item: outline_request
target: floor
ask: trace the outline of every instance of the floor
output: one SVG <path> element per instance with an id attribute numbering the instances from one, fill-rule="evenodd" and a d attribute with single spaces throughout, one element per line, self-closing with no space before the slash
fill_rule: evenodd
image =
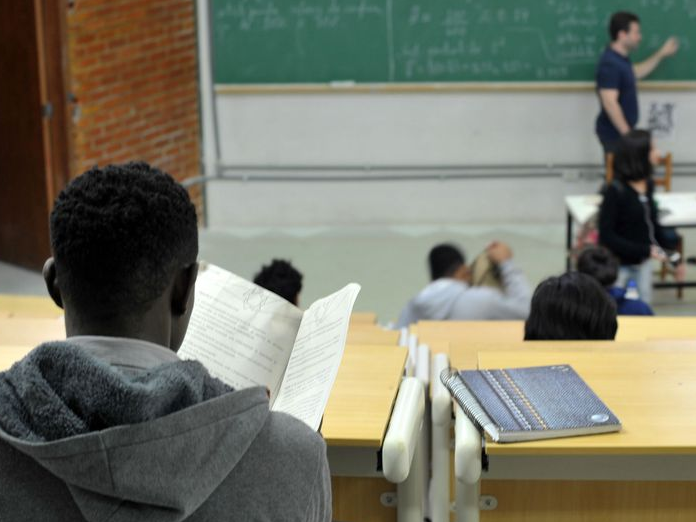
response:
<path id="1" fill-rule="evenodd" d="M 244 277 L 251 278 L 261 265 L 275 257 L 291 260 L 305 276 L 300 305 L 304 306 L 352 281 L 363 285 L 355 310 L 376 312 L 381 323 L 386 324 L 396 319 L 403 304 L 427 282 L 426 256 L 429 249 L 440 241 L 455 242 L 464 248 L 469 258 L 473 258 L 493 239 L 504 241 L 511 245 L 517 261 L 533 286 L 546 277 L 558 274 L 564 270 L 565 227 L 559 224 L 473 226 L 452 224 L 441 226 L 406 226 L 338 228 L 234 228 L 202 230 L 200 236 L 200 258 L 219 265 Z M 39 273 L 0 263 L 0 293 L 45 295 L 45 289 Z M 656 290 L 653 306 L 658 315 L 696 315 L 696 289 L 686 289 L 684 299 L 678 301 L 675 290 Z M 687 255 L 696 254 L 696 230 L 684 230 Z M 690 265 L 686 276 L 696 280 L 696 267 Z"/>

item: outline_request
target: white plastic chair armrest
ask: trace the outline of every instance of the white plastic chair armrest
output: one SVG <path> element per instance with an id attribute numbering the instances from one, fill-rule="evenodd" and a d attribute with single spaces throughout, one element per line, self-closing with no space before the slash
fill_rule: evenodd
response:
<path id="1" fill-rule="evenodd" d="M 455 404 L 455 455 L 454 462 L 456 479 L 467 484 L 474 484 L 480 480 L 481 472 L 481 435 L 471 421 L 463 411 L 460 406 Z"/>
<path id="2" fill-rule="evenodd" d="M 430 378 L 430 350 L 428 345 L 420 344 L 417 349 L 417 355 L 415 376 L 420 380 L 426 391 L 428 387 Z"/>
<path id="3" fill-rule="evenodd" d="M 424 415 L 424 392 L 422 384 L 415 377 L 407 377 L 402 380 L 382 448 L 382 458 L 384 475 L 391 483 L 401 483 L 408 477 L 415 450 L 418 443 Z"/>
<path id="4" fill-rule="evenodd" d="M 441 372 L 449 367 L 449 359 L 447 354 L 439 353 L 434 355 L 432 359 L 431 384 L 431 401 L 432 423 L 439 425 L 447 425 L 451 422 L 452 412 L 452 402 L 451 395 L 440 379 Z"/>

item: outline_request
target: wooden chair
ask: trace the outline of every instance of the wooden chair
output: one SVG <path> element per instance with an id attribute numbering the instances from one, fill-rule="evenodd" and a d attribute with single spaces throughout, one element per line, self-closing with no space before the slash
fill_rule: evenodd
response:
<path id="1" fill-rule="evenodd" d="M 664 167 L 664 175 L 652 177 L 655 187 L 659 186 L 664 188 L 665 192 L 671 192 L 673 168 L 673 159 L 671 153 L 668 153 L 658 159 L 658 165 Z M 605 181 L 607 185 L 611 183 L 614 177 L 613 161 L 614 157 L 613 153 L 607 153 L 605 164 Z M 683 260 L 683 237 L 678 234 L 676 249 L 679 254 Z M 668 263 L 663 262 L 660 272 L 660 277 L 663 282 L 669 271 Z M 677 288 L 677 295 L 679 299 L 683 299 L 683 287 Z"/>

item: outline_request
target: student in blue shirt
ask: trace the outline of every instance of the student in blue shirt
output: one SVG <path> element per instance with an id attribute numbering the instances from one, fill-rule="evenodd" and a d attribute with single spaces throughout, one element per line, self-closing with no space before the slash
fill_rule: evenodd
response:
<path id="1" fill-rule="evenodd" d="M 605 153 L 614 152 L 614 147 L 619 138 L 634 128 L 639 118 L 636 80 L 648 76 L 659 64 L 663 59 L 676 53 L 679 46 L 678 41 L 673 37 L 667 39 L 660 49 L 645 60 L 633 65 L 629 59 L 629 54 L 638 48 L 642 38 L 639 18 L 635 14 L 627 12 L 617 12 L 612 15 L 609 25 L 610 43 L 601 56 L 596 71 L 596 89 L 600 102 L 601 109 L 596 121 L 596 133 Z"/>
<path id="2" fill-rule="evenodd" d="M 618 315 L 654 315 L 653 311 L 648 304 L 639 299 L 632 299 L 627 296 L 626 288 L 614 285 L 618 277 L 619 263 L 616 257 L 604 246 L 585 248 L 578 258 L 577 265 L 577 271 L 586 274 L 598 281 L 608 292 L 616 302 Z"/>

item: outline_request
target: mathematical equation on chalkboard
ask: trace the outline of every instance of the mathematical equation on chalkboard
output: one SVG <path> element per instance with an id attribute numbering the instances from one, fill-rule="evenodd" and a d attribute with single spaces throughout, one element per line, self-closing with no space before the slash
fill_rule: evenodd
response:
<path id="1" fill-rule="evenodd" d="M 606 27 L 610 13 L 626 7 L 618 0 L 528 0 L 524 2 L 508 0 L 446 0 L 442 1 L 402 0 L 212 0 L 213 32 L 216 66 L 228 75 L 223 81 L 283 81 L 273 76 L 272 69 L 289 81 L 321 81 L 344 80 L 400 82 L 437 81 L 591 81 L 598 56 L 609 41 Z M 668 36 L 679 36 L 681 58 L 691 51 L 691 31 L 696 18 L 696 0 L 638 0 L 631 3 L 631 9 L 641 14 L 645 37 L 641 47 L 644 52 L 655 51 Z M 666 71 L 668 76 L 696 78 L 696 65 L 689 64 Z M 264 78 L 264 70 L 271 72 Z"/>

